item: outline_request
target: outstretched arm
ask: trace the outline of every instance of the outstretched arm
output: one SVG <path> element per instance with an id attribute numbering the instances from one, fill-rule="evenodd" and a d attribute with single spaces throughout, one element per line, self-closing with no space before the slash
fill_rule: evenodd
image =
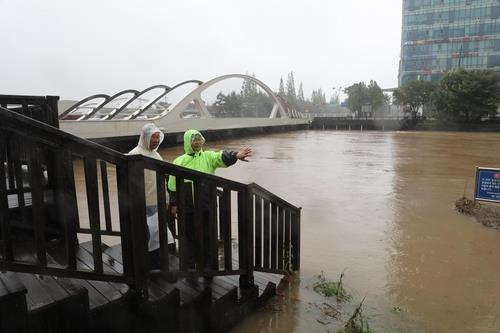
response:
<path id="1" fill-rule="evenodd" d="M 225 166 L 227 167 L 233 165 L 237 160 L 241 160 L 247 162 L 246 158 L 252 155 L 252 150 L 249 148 L 245 148 L 238 151 L 222 151 L 221 158 L 221 162 L 224 164 L 220 164 L 215 167 L 221 167 Z"/>
<path id="2" fill-rule="evenodd" d="M 245 158 L 252 156 L 252 149 L 248 147 L 246 147 L 237 152 L 236 157 L 239 160 L 247 162 L 249 161 Z"/>

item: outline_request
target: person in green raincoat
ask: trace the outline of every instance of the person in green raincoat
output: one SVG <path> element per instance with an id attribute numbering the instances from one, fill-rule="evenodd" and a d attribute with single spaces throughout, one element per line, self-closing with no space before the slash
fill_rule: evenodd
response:
<path id="1" fill-rule="evenodd" d="M 184 154 L 176 158 L 173 162 L 176 165 L 213 175 L 216 169 L 230 166 L 234 164 L 239 160 L 247 162 L 246 158 L 252 156 L 252 151 L 249 147 L 236 151 L 204 151 L 203 147 L 205 140 L 201 133 L 194 129 L 189 129 L 184 134 Z M 208 236 L 208 218 L 209 214 L 208 195 L 208 189 L 203 184 L 200 186 L 202 202 L 201 207 L 195 207 L 192 186 L 184 186 L 185 192 L 184 198 L 185 206 L 185 224 L 186 236 L 188 243 L 189 266 L 193 269 L 195 264 L 194 256 L 207 253 L 208 243 L 206 240 Z M 176 178 L 170 175 L 168 182 L 168 187 L 171 213 L 174 217 L 177 211 Z M 196 231 L 194 225 L 194 213 L 197 209 L 201 211 L 203 225 L 203 229 L 197 232 L 203 232 L 205 249 L 202 249 L 196 241 Z M 186 182 L 192 183 L 186 179 Z"/>

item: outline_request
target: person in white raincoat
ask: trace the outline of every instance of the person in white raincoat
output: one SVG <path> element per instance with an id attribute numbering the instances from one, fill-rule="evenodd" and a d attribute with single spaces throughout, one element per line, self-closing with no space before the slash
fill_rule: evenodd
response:
<path id="1" fill-rule="evenodd" d="M 148 250 L 150 253 L 150 266 L 153 268 L 158 268 L 159 264 L 159 239 L 158 216 L 157 196 L 156 177 L 156 173 L 151 170 L 144 170 L 144 177 L 146 209 L 148 231 Z M 141 155 L 160 160 L 164 160 L 157 151 L 164 138 L 163 132 L 153 123 L 148 123 L 143 126 L 138 145 L 126 155 Z M 170 231 L 167 227 L 168 233 L 168 243 L 173 243 L 174 241 Z"/>
<path id="2" fill-rule="evenodd" d="M 138 145 L 127 154 L 130 155 L 141 155 L 160 160 L 164 160 L 157 151 L 157 150 L 164 138 L 163 132 L 153 123 L 148 123 L 143 126 Z M 146 206 L 146 212 L 148 216 L 154 215 L 157 211 L 156 175 L 154 171 L 150 170 L 145 170 L 144 173 Z"/>

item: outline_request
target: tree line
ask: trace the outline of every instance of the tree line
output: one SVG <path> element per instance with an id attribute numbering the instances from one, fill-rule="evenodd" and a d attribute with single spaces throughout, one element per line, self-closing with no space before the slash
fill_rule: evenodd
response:
<path id="1" fill-rule="evenodd" d="M 437 84 L 426 81 L 412 81 L 404 84 L 394 92 L 394 103 L 403 106 L 412 119 L 416 119 L 418 111 L 422 109 L 424 117 L 431 117 L 443 122 L 471 123 L 496 118 L 498 108 L 500 104 L 500 78 L 499 73 L 493 70 L 460 70 L 447 72 Z"/>
<path id="2" fill-rule="evenodd" d="M 233 91 L 226 94 L 221 91 L 217 94 L 215 102 L 208 107 L 211 113 L 216 117 L 268 117 L 274 105 L 274 101 L 270 98 L 268 94 L 259 89 L 256 83 L 250 80 L 244 79 L 239 92 Z M 303 85 L 301 81 L 297 91 L 293 71 L 287 74 L 286 86 L 281 76 L 278 90 L 276 94 L 289 113 L 294 112 L 319 113 L 325 111 L 327 103 L 325 93 L 321 88 L 313 90 L 310 98 L 304 97 Z M 338 103 L 338 97 L 330 99 L 330 103 Z M 256 77 L 252 73 L 251 77 Z"/>

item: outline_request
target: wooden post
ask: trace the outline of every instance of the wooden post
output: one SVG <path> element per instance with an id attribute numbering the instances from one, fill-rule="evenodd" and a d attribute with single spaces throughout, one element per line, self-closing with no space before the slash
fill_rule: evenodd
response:
<path id="1" fill-rule="evenodd" d="M 47 119 L 49 119 L 48 125 L 49 124 L 54 127 L 59 128 L 58 108 L 58 104 L 59 96 L 46 96 L 47 106 L 47 114 L 48 112 Z"/>
<path id="2" fill-rule="evenodd" d="M 280 206 L 278 206 L 278 227 L 277 225 L 278 233 L 278 245 L 277 249 L 278 253 L 278 269 L 283 271 L 284 265 L 283 263 L 284 255 L 284 208 Z"/>
<path id="3" fill-rule="evenodd" d="M 264 199 L 264 209 L 263 232 L 263 256 L 264 254 L 263 267 L 266 268 L 270 268 L 270 204 L 269 200 Z"/>
<path id="4" fill-rule="evenodd" d="M 240 276 L 240 288 L 250 288 L 254 285 L 253 268 L 253 211 L 252 207 L 253 203 L 252 192 L 250 188 L 247 188 L 247 190 L 238 192 L 238 218 L 239 252 L 239 268 L 246 271 L 246 273 Z"/>
<path id="5" fill-rule="evenodd" d="M 45 218 L 43 210 L 44 202 L 42 184 L 42 173 L 40 165 L 40 148 L 32 142 L 30 142 L 30 157 L 29 161 L 30 185 L 32 196 L 33 226 L 37 258 L 37 264 L 41 266 L 47 266 L 47 261 L 45 245 Z"/>
<path id="6" fill-rule="evenodd" d="M 127 160 L 117 166 L 118 189 L 120 218 L 120 225 L 122 237 L 122 250 L 124 271 L 124 275 L 132 277 L 134 282 L 133 287 L 142 299 L 147 299 L 148 295 L 147 286 L 147 233 L 145 203 L 144 182 L 144 173 L 143 162 L 140 157 L 127 156 Z"/>
<path id="7" fill-rule="evenodd" d="M 148 295 L 147 286 L 147 273 L 149 260 L 148 256 L 147 235 L 148 230 L 146 222 L 144 171 L 144 164 L 142 158 L 137 158 L 128 160 L 129 169 L 128 182 L 130 191 L 129 194 L 130 199 L 129 204 L 132 239 L 134 267 L 134 277 L 136 290 L 143 299 L 147 299 Z"/>
<path id="8" fill-rule="evenodd" d="M 166 191 L 165 187 L 166 179 L 165 175 L 158 172 L 156 173 L 157 197 L 158 213 L 160 253 L 160 269 L 164 272 L 168 272 L 169 268 L 168 245 L 168 228 L 167 226 L 170 215 L 167 211 L 166 198 Z"/>
<path id="9" fill-rule="evenodd" d="M 209 223 L 209 221 L 203 221 L 203 216 L 202 215 L 203 211 L 202 202 L 202 188 L 206 184 L 201 184 L 199 179 L 197 179 L 193 182 L 194 210 L 194 221 L 187 221 L 187 223 L 194 223 L 195 237 L 194 235 L 196 244 L 190 242 L 189 244 L 192 248 L 189 249 L 189 252 L 195 257 L 197 265 L 197 270 L 202 270 L 206 268 L 206 264 L 209 262 L 206 257 L 210 254 L 205 252 L 205 242 L 209 239 L 205 233 L 205 223 Z M 191 225 L 189 228 L 193 230 Z"/>
<path id="10" fill-rule="evenodd" d="M 94 268 L 95 273 L 103 274 L 102 249 L 100 223 L 99 200 L 98 182 L 97 173 L 97 164 L 95 156 L 87 156 L 84 160 L 84 168 L 86 189 L 88 209 L 89 219 L 92 238 L 92 249 Z"/>
<path id="11" fill-rule="evenodd" d="M 62 224 L 65 241 L 65 246 L 67 262 L 67 269 L 76 270 L 76 255 L 77 233 L 77 228 L 79 219 L 74 177 L 72 154 L 68 149 L 62 148 L 55 153 L 55 160 L 54 169 L 55 173 L 54 177 L 56 193 L 56 206 L 59 212 L 59 218 Z"/>
<path id="12" fill-rule="evenodd" d="M 277 265 L 277 257 L 278 231 L 277 210 L 277 206 L 274 202 L 271 205 L 271 257 L 270 268 L 275 270 L 278 268 Z"/>
<path id="13" fill-rule="evenodd" d="M 292 252 L 292 269 L 295 271 L 300 270 L 300 230 L 301 232 L 300 221 L 301 221 L 300 216 L 301 210 L 300 212 L 300 208 L 298 211 L 292 213 L 292 226 L 291 230 Z"/>
<path id="14" fill-rule="evenodd" d="M 107 165 L 106 161 L 101 160 L 100 162 L 101 180 L 102 189 L 105 220 L 106 231 L 112 231 L 111 211 L 110 207 L 109 192 L 108 178 L 107 169 Z"/>
<path id="15" fill-rule="evenodd" d="M 255 198 L 255 255 L 255 267 L 262 267 L 262 198 L 256 195 Z"/>
<path id="16" fill-rule="evenodd" d="M 223 189 L 223 195 L 220 199 L 220 229 L 221 237 L 224 241 L 224 265 L 226 270 L 232 270 L 232 255 L 231 232 L 231 190 L 227 187 Z"/>
<path id="17" fill-rule="evenodd" d="M 211 182 L 208 187 L 209 199 L 209 221 L 203 221 L 208 224 L 208 247 L 210 255 L 208 263 L 211 270 L 218 270 L 219 265 L 218 258 L 218 246 L 217 223 L 217 190 L 216 186 Z"/>
<path id="18" fill-rule="evenodd" d="M 8 197 L 6 183 L 6 172 L 5 163 L 7 160 L 7 151 L 6 147 L 7 137 L 1 134 L 0 139 L 0 223 L 2 239 L 2 251 L 4 260 L 11 261 L 13 260 L 12 242 L 10 230 L 10 223 L 8 211 Z"/>
<path id="19" fill-rule="evenodd" d="M 185 185 L 184 180 L 181 176 L 176 176 L 176 185 L 177 207 L 178 235 L 179 243 L 179 270 L 183 271 L 187 269 L 188 259 L 187 257 L 188 253 L 188 247 L 186 234 L 185 203 Z M 191 186 L 191 184 L 188 185 Z"/>

